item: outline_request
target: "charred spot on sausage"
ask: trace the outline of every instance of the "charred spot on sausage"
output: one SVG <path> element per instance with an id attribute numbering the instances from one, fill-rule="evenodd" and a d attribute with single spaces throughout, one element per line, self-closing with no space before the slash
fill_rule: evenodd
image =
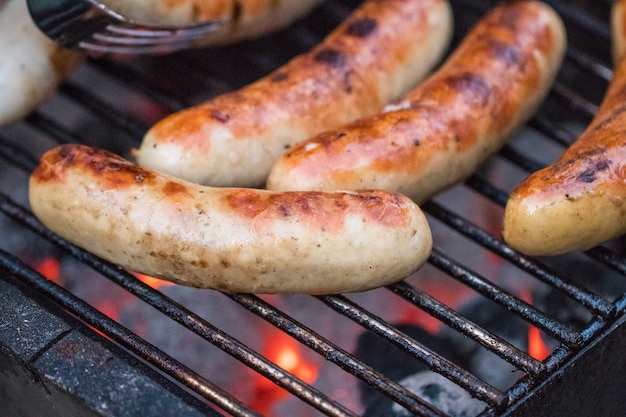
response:
<path id="1" fill-rule="evenodd" d="M 451 88 L 463 96 L 468 96 L 471 101 L 480 103 L 481 106 L 485 106 L 488 103 L 492 93 L 492 89 L 486 80 L 480 75 L 469 72 L 465 72 L 448 78 L 447 83 Z"/>
<path id="2" fill-rule="evenodd" d="M 609 169 L 610 161 L 604 159 L 596 163 L 596 169 L 597 171 L 601 171 Z"/>
<path id="3" fill-rule="evenodd" d="M 270 79 L 273 82 L 278 82 L 286 80 L 289 77 L 287 73 L 283 72 L 278 72 L 274 74 L 273 74 Z"/>
<path id="4" fill-rule="evenodd" d="M 361 18 L 349 24 L 346 30 L 347 34 L 352 36 L 361 38 L 366 37 L 372 33 L 376 29 L 378 25 L 375 19 L 367 18 Z"/>
<path id="5" fill-rule="evenodd" d="M 596 171 L 592 168 L 587 168 L 586 170 L 579 174 L 576 178 L 577 181 L 580 182 L 586 183 L 590 183 L 594 182 L 596 178 L 595 175 Z"/>
<path id="6" fill-rule="evenodd" d="M 282 204 L 278 206 L 278 210 L 283 217 L 287 217 L 290 216 L 290 211 L 288 207 Z"/>
<path id="7" fill-rule="evenodd" d="M 340 67 L 344 66 L 346 62 L 346 58 L 344 54 L 337 50 L 328 48 L 324 48 L 317 52 L 313 57 L 315 61 L 327 64 L 333 67 Z"/>
<path id="8" fill-rule="evenodd" d="M 515 66 L 519 67 L 523 72 L 524 64 L 524 56 L 518 48 L 510 44 L 494 40 L 490 43 L 490 47 L 494 57 L 500 61 L 508 68 Z"/>
<path id="9" fill-rule="evenodd" d="M 210 112 L 211 118 L 212 118 L 220 122 L 225 123 L 229 121 L 230 120 L 230 116 L 217 110 L 211 110 L 211 114 Z"/>

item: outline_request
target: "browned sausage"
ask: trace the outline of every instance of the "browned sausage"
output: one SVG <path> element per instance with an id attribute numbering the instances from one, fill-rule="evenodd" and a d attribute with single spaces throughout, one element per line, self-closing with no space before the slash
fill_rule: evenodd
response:
<path id="1" fill-rule="evenodd" d="M 30 204 L 37 217 L 53 231 L 74 243 L 102 257 L 132 270 L 186 285 L 216 289 L 227 292 L 288 293 L 330 293 L 360 291 L 398 281 L 417 269 L 425 262 L 431 250 L 432 240 L 427 221 L 420 209 L 408 197 L 385 191 L 340 192 L 276 192 L 254 189 L 208 187 L 175 179 L 138 166 L 108 152 L 79 145 L 63 145 L 45 153 L 30 180 Z"/>
<path id="2" fill-rule="evenodd" d="M 442 56 L 450 40 L 452 25 L 451 9 L 446 0 L 367 0 L 320 44 L 312 50 L 293 59 L 281 68 L 240 90 L 216 97 L 198 106 L 170 115 L 149 130 L 136 154 L 138 164 L 191 181 L 216 186 L 262 186 L 274 162 L 287 147 L 318 132 L 335 127 L 379 110 L 389 101 L 398 97 L 411 88 L 429 72 Z"/>
<path id="3" fill-rule="evenodd" d="M 551 165 L 532 174 L 514 190 L 507 203 L 503 224 L 503 237 L 510 246 L 524 253 L 534 255 L 554 255 L 587 249 L 626 233 L 626 140 L 624 134 L 626 126 L 626 61 L 623 55 L 616 68 L 603 101 L 592 122 L 576 141 Z M 615 4 L 614 17 L 621 13 L 621 19 L 612 20 L 623 22 L 624 0 Z M 624 30 L 614 30 L 614 42 L 619 45 L 624 45 Z M 616 57 L 624 54 L 616 52 Z"/>
<path id="4" fill-rule="evenodd" d="M 541 103 L 554 79 L 562 61 L 565 45 L 565 33 L 562 21 L 552 9 L 541 2 L 528 1 L 508 3 L 494 9 L 471 30 L 453 54 L 437 72 L 406 96 L 404 100 L 387 107 L 385 112 L 318 135 L 299 144 L 286 152 L 272 169 L 267 182 L 268 189 L 279 190 L 297 189 L 306 190 L 356 189 L 369 188 L 393 190 L 407 195 L 420 204 L 436 193 L 465 179 L 490 155 L 499 150 L 514 129 L 528 119 Z"/>
<path id="5" fill-rule="evenodd" d="M 322 0 L 179 0 L 175 1 L 167 0 L 100 0 L 106 5 L 130 19 L 144 23 L 148 23 L 168 25 L 188 25 L 214 19 L 223 19 L 226 23 L 216 31 L 208 33 L 196 42 L 194 46 L 212 46 L 230 43 L 262 35 L 282 28 L 304 16 L 314 7 L 320 4 Z"/>

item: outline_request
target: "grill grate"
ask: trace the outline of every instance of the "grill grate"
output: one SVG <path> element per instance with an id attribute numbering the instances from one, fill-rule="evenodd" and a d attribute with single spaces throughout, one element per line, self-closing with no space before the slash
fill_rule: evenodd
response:
<path id="1" fill-rule="evenodd" d="M 386 292 L 424 313 L 521 371 L 520 379 L 503 389 L 478 376 L 403 331 L 376 312 L 359 295 L 313 296 L 321 305 L 383 339 L 465 389 L 485 404 L 484 416 L 503 415 L 597 339 L 626 312 L 626 260 L 621 253 L 619 240 L 583 253 L 548 259 L 528 258 L 510 250 L 479 214 L 484 211 L 501 213 L 510 190 L 524 175 L 548 163 L 550 158 L 572 142 L 596 110 L 610 76 L 607 19 L 610 1 L 598 2 L 586 8 L 563 1 L 550 1 L 564 17 L 572 40 L 563 70 L 542 111 L 487 166 L 465 183 L 423 205 L 434 227 L 435 246 L 427 267 L 406 281 L 375 291 Z M 68 254 L 191 331 L 281 387 L 325 416 L 349 416 L 361 413 L 281 368 L 257 351 L 178 302 L 138 280 L 133 274 L 108 263 L 52 234 L 28 211 L 24 193 L 28 176 L 43 151 L 57 143 L 78 142 L 104 147 L 125 156 L 137 144 L 149 126 L 162 116 L 251 81 L 286 61 L 290 56 L 310 48 L 360 2 L 326 2 L 308 18 L 282 33 L 239 45 L 206 51 L 190 51 L 169 57 L 88 61 L 49 101 L 22 122 L 0 128 L 0 166 L 15 182 L 0 189 L 0 210 L 10 222 L 49 243 L 51 255 Z M 44 278 L 21 254 L 0 244 L 1 268 L 166 375 L 197 397 L 232 416 L 260 415 L 235 396 L 106 315 L 70 291 Z M 226 296 L 237 304 L 416 415 L 441 416 L 445 413 L 362 359 L 263 297 L 239 294 Z M 528 324 L 538 328 L 556 342 L 552 354 L 542 362 L 500 334 L 467 317 L 457 306 L 450 306 L 419 284 L 436 270 L 479 297 L 499 305 Z M 578 327 L 537 307 L 512 290 L 519 287 L 500 280 L 498 271 L 504 271 L 514 279 L 555 289 L 586 312 L 588 319 Z M 455 42 L 492 2 L 475 3 L 453 0 L 457 26 Z M 529 132 L 553 152 L 549 155 L 534 153 L 520 145 Z M 484 268 L 471 262 L 473 250 L 486 254 L 499 269 Z M 470 216 L 458 202 L 467 199 L 473 204 Z M 462 250 L 450 241 L 463 240 Z M 607 48 L 597 49 L 598 38 Z M 276 49 L 276 41 L 288 46 Z"/>

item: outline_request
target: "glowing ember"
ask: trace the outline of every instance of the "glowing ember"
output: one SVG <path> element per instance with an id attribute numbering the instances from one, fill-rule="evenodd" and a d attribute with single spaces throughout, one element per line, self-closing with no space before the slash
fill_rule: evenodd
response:
<path id="1" fill-rule="evenodd" d="M 528 351 L 529 355 L 538 360 L 542 361 L 550 354 L 550 350 L 541 337 L 541 333 L 539 329 L 535 326 L 529 325 L 528 336 Z M 529 304 L 532 303 L 532 297 L 529 291 L 524 291 L 521 297 L 524 301 L 528 302 Z"/>
<path id="2" fill-rule="evenodd" d="M 533 357 L 538 360 L 544 360 L 550 353 L 549 349 L 544 342 L 541 336 L 539 329 L 533 326 L 530 326 L 528 336 L 528 353 Z"/>
<path id="3" fill-rule="evenodd" d="M 171 286 L 175 285 L 175 284 L 169 281 L 162 280 L 151 276 L 139 273 L 134 273 L 135 276 L 140 280 L 149 286 L 155 289 L 158 289 L 159 287 L 166 286 Z"/>
<path id="4" fill-rule="evenodd" d="M 58 284 L 60 283 L 60 265 L 58 261 L 52 257 L 48 257 L 41 262 L 36 266 L 36 270 L 48 279 Z"/>
<path id="5" fill-rule="evenodd" d="M 268 335 L 264 355 L 266 358 L 293 375 L 305 382 L 311 384 L 317 379 L 317 367 L 306 361 L 300 348 L 298 342 L 286 334 L 279 331 L 275 331 Z M 289 396 L 288 392 L 276 385 L 271 381 L 262 376 L 259 376 L 255 391 L 252 407 L 263 414 L 270 413 L 273 406 L 280 401 L 285 399 Z"/>

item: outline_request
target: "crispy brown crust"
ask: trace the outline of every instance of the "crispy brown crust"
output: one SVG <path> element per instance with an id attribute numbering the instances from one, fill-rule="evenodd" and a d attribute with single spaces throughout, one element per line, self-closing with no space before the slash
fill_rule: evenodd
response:
<path id="1" fill-rule="evenodd" d="M 429 254 L 432 241 L 426 218 L 415 204 L 403 195 L 382 191 L 342 192 L 293 192 L 277 193 L 264 190 L 233 188 L 212 188 L 175 179 L 138 166 L 109 152 L 80 145 L 62 145 L 45 153 L 30 179 L 30 204 L 37 217 L 52 230 L 72 242 L 106 259 L 133 270 L 187 285 L 217 289 L 229 292 L 282 292 L 327 293 L 365 290 L 402 279 L 421 266 Z"/>
<path id="2" fill-rule="evenodd" d="M 297 189 L 342 189 L 379 188 L 399 191 L 419 202 L 425 201 L 435 193 L 466 178 L 489 155 L 498 150 L 512 131 L 530 116 L 544 97 L 560 65 L 564 48 L 564 31 L 560 19 L 549 7 L 537 2 L 518 2 L 499 7 L 486 16 L 466 37 L 460 46 L 441 68 L 426 81 L 408 94 L 398 105 L 398 109 L 357 121 L 335 131 L 327 132 L 302 142 L 284 153 L 271 172 L 266 187 L 276 190 Z"/>
<path id="3" fill-rule="evenodd" d="M 336 126 L 343 117 L 342 113 L 350 111 L 345 100 L 358 107 L 379 107 L 377 85 L 370 85 L 366 71 L 378 72 L 377 67 L 383 65 L 381 57 L 382 51 L 373 50 L 381 41 L 377 30 L 380 26 L 379 20 L 386 24 L 393 23 L 385 21 L 388 16 L 397 21 L 411 22 L 417 26 L 426 26 L 424 7 L 414 8 L 413 12 L 401 17 L 397 13 L 407 0 L 399 1 L 377 2 L 371 1 L 354 13 L 320 44 L 308 53 L 301 55 L 262 79 L 236 92 L 219 96 L 203 104 L 168 117 L 154 126 L 149 133 L 165 143 L 174 142 L 186 150 L 197 152 L 208 152 L 212 141 L 202 130 L 208 119 L 227 124 L 235 140 L 249 138 L 251 128 L 260 133 L 272 128 L 272 124 L 286 112 L 309 130 L 318 131 L 326 126 Z M 400 24 L 398 29 L 384 36 L 393 37 L 399 54 L 409 49 L 414 39 L 401 35 L 401 30 L 406 29 L 406 24 Z M 360 31 L 353 28 L 367 25 L 370 30 Z M 300 92 L 296 97 L 292 95 L 294 91 Z M 396 60 L 404 60 L 401 55 Z"/>
<path id="4" fill-rule="evenodd" d="M 356 10 L 320 44 L 310 51 L 297 57 L 265 77 L 237 91 L 214 98 L 200 105 L 171 115 L 156 124 L 147 134 L 137 154 L 138 163 L 193 181 L 213 185 L 232 185 L 259 186 L 264 182 L 270 167 L 281 152 L 296 142 L 326 129 L 333 128 L 378 110 L 385 104 L 410 88 L 437 62 L 450 38 L 451 15 L 448 4 L 443 0 L 369 0 Z M 181 157 L 172 161 L 173 148 Z"/>
<path id="5" fill-rule="evenodd" d="M 513 247 L 525 253 L 536 255 L 555 255 L 573 251 L 586 250 L 610 239 L 626 233 L 626 142 L 624 138 L 626 122 L 626 62 L 622 59 L 616 68 L 604 99 L 592 122 L 576 141 L 551 165 L 530 175 L 512 193 L 506 207 L 503 225 L 503 238 Z M 625 36 L 624 32 L 614 32 L 621 36 Z"/>

